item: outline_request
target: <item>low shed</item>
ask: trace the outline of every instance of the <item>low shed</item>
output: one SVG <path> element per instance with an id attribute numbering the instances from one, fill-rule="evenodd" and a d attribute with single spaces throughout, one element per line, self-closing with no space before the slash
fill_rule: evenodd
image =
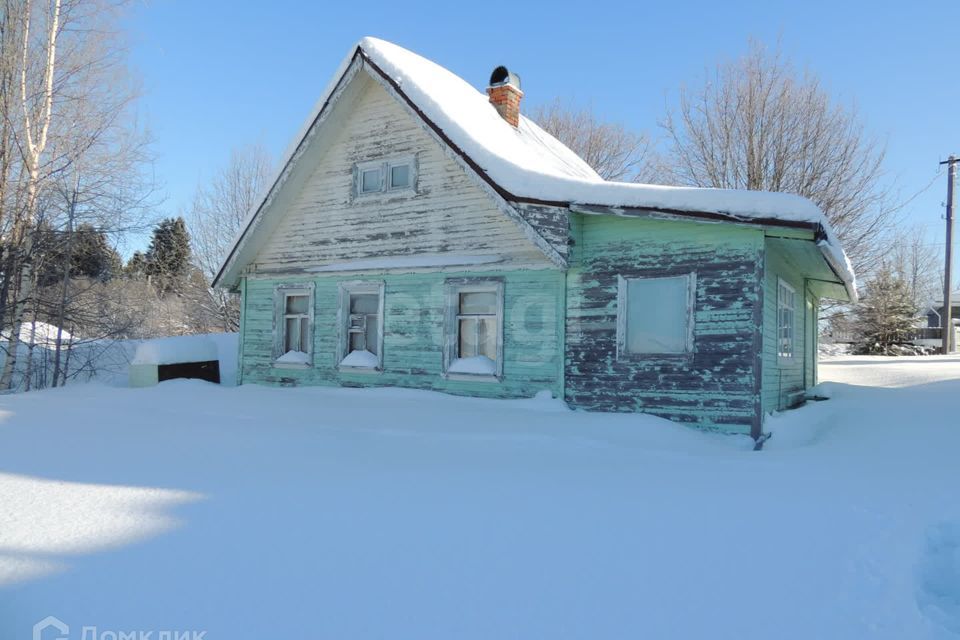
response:
<path id="1" fill-rule="evenodd" d="M 129 383 L 131 387 L 141 387 L 152 386 L 166 380 L 181 378 L 200 379 L 220 384 L 220 368 L 218 348 L 215 341 L 206 336 L 178 336 L 145 341 L 139 345 L 129 369 Z"/>

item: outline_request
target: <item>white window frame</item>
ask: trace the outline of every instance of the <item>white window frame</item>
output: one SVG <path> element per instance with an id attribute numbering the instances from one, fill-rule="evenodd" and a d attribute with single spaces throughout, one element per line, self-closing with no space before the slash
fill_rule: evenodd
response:
<path id="1" fill-rule="evenodd" d="M 445 281 L 446 293 L 446 318 L 444 331 L 443 374 L 445 378 L 455 380 L 470 380 L 500 382 L 503 376 L 504 334 L 504 282 L 502 278 L 458 278 Z M 496 371 L 493 375 L 449 372 L 449 368 L 459 357 L 459 324 L 460 294 L 465 293 L 496 293 L 497 309 Z"/>
<path id="2" fill-rule="evenodd" d="M 339 293 L 339 301 L 337 317 L 338 335 L 338 345 L 335 365 L 340 371 L 363 372 L 371 372 L 378 373 L 383 371 L 384 345 L 384 295 L 385 287 L 383 281 L 374 281 L 365 280 L 341 282 L 338 287 Z M 372 367 L 361 367 L 341 364 L 348 354 L 349 342 L 350 296 L 355 294 L 372 294 L 378 296 L 377 356 L 378 364 Z"/>
<path id="3" fill-rule="evenodd" d="M 783 279 L 778 277 L 777 292 L 776 342 L 777 355 L 779 360 L 791 361 L 795 358 L 796 348 L 796 302 L 797 298 L 796 289 Z M 789 311 L 790 319 L 789 328 L 784 324 L 784 311 Z M 784 299 L 785 290 L 790 295 L 792 305 L 788 305 Z M 785 337 L 784 332 L 789 329 L 789 335 Z M 789 344 L 785 344 L 785 340 L 789 340 Z"/>
<path id="4" fill-rule="evenodd" d="M 626 277 L 618 274 L 617 315 L 617 356 L 618 360 L 654 358 L 687 358 L 693 354 L 695 347 L 695 314 L 697 289 L 696 271 L 683 274 L 650 276 L 636 276 Z M 628 350 L 627 335 L 629 307 L 629 281 L 675 280 L 685 279 L 687 286 L 687 300 L 686 317 L 687 327 L 686 338 L 683 351 L 673 352 L 634 352 Z"/>
<path id="5" fill-rule="evenodd" d="M 274 348 L 274 366 L 281 368 L 303 368 L 312 366 L 314 351 L 313 347 L 315 326 L 314 319 L 315 295 L 314 283 L 278 284 L 274 291 L 274 322 L 273 326 Z M 307 315 L 309 341 L 307 352 L 310 360 L 306 363 L 295 363 L 275 362 L 286 353 L 286 321 L 287 317 L 286 308 L 287 298 L 294 296 L 307 296 L 308 310 Z"/>
<path id="6" fill-rule="evenodd" d="M 363 196 L 381 193 L 383 191 L 384 181 L 383 163 L 366 163 L 357 165 L 357 171 L 356 192 L 358 196 Z M 379 172 L 379 183 L 376 189 L 368 191 L 363 190 L 363 179 L 364 173 L 375 170 Z"/>
<path id="7" fill-rule="evenodd" d="M 416 155 L 404 156 L 356 163 L 354 171 L 354 190 L 355 196 L 360 198 L 385 194 L 395 194 L 408 191 L 415 192 L 417 183 L 418 174 L 417 159 Z M 391 187 L 391 169 L 399 166 L 409 166 L 409 184 L 401 187 Z M 379 189 L 372 191 L 363 191 L 363 172 L 378 168 L 380 175 Z"/>

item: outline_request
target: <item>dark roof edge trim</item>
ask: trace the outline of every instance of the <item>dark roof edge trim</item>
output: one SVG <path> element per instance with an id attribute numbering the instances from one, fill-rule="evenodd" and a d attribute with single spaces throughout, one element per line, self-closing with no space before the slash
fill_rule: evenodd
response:
<path id="1" fill-rule="evenodd" d="M 220 269 L 211 283 L 211 287 L 217 287 L 226 269 L 233 259 L 242 244 L 242 241 L 260 215 L 264 205 L 268 202 L 270 193 L 274 191 L 282 180 L 290 164 L 297 155 L 311 131 L 319 119 L 323 116 L 345 77 L 347 76 L 350 67 L 358 55 L 363 56 L 361 48 L 358 46 L 345 70 L 310 124 L 290 155 L 285 166 L 281 168 L 263 200 L 254 215 L 250 216 L 241 234 L 222 263 Z"/>

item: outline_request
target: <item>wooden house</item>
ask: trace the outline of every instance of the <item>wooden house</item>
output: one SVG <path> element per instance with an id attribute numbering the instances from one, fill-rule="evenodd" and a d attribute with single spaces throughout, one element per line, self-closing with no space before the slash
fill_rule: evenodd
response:
<path id="1" fill-rule="evenodd" d="M 761 435 L 764 414 L 795 404 L 816 380 L 818 306 L 822 298 L 849 300 L 856 296 L 853 272 L 821 211 L 806 199 L 786 194 L 654 186 L 603 181 L 584 161 L 520 113 L 522 92 L 518 75 L 498 66 L 484 94 L 439 65 L 383 40 L 364 38 L 346 57 L 288 152 L 277 175 L 249 217 L 215 281 L 242 294 L 239 382 L 279 385 L 403 386 L 485 397 L 527 397 L 546 388 L 578 410 L 650 413 L 704 428 Z"/>

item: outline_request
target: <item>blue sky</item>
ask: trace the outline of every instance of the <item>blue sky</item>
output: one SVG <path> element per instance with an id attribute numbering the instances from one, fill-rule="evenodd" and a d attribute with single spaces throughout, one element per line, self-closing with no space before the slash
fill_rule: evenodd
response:
<path id="1" fill-rule="evenodd" d="M 173 215 L 190 202 L 196 185 L 225 164 L 232 148 L 259 141 L 277 157 L 285 149 L 344 55 L 365 34 L 388 39 L 436 61 L 482 89 L 494 65 L 505 64 L 523 76 L 525 108 L 560 97 L 591 105 L 602 117 L 657 135 L 656 123 L 682 84 L 695 84 L 710 64 L 742 53 L 751 37 L 780 47 L 795 64 L 817 73 L 835 98 L 857 106 L 870 132 L 887 143 L 887 179 L 895 180 L 905 197 L 937 181 L 909 206 L 906 221 L 926 226 L 931 244 L 941 240 L 946 179 L 936 164 L 951 152 L 960 155 L 960 86 L 956 64 L 960 3 L 811 2 L 797 3 L 757 2 L 583 3 L 449 2 L 430 5 L 407 2 L 273 2 L 151 0 L 135 6 L 127 19 L 133 67 L 145 90 L 139 113 L 155 135 L 156 173 L 166 198 L 162 213 Z"/>

